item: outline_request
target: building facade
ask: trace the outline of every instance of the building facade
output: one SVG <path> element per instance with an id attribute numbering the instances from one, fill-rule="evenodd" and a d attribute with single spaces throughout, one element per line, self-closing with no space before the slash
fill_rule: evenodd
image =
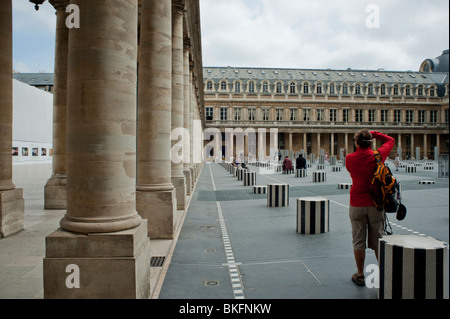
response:
<path id="1" fill-rule="evenodd" d="M 395 138 L 397 144 L 391 156 L 398 152 L 402 158 L 435 159 L 437 153 L 449 154 L 449 124 L 448 49 L 441 56 L 433 60 L 428 59 L 422 64 L 420 72 L 373 70 L 352 70 L 278 69 L 258 68 L 204 67 L 205 118 L 207 129 L 219 129 L 225 142 L 225 131 L 240 129 L 246 130 L 251 129 L 257 130 L 274 128 L 278 129 L 278 148 L 295 152 L 313 153 L 317 156 L 322 152 L 339 158 L 353 151 L 352 139 L 355 132 L 362 128 L 380 131 Z M 249 148 L 246 143 L 244 156 L 247 157 Z M 228 154 L 236 157 L 236 148 Z M 266 156 L 270 148 L 266 145 Z M 262 140 L 257 137 L 256 145 Z M 224 145 L 221 150 L 223 155 L 225 151 Z"/>

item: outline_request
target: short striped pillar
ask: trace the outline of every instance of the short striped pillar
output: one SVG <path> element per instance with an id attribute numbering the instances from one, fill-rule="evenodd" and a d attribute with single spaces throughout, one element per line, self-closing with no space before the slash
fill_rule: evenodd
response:
<path id="1" fill-rule="evenodd" d="M 239 168 L 237 171 L 237 180 L 239 181 L 243 181 L 244 176 L 244 172 L 246 172 L 246 170 Z"/>
<path id="2" fill-rule="evenodd" d="M 243 177 L 244 182 L 244 186 L 251 186 L 256 185 L 256 172 L 245 171 Z"/>
<path id="3" fill-rule="evenodd" d="M 311 234 L 320 234 L 324 233 L 329 232 L 329 212 L 330 202 L 328 199 L 321 197 L 306 197 L 302 198 L 297 198 L 297 224 L 296 229 L 297 233 L 302 234 L 310 235 Z"/>
<path id="4" fill-rule="evenodd" d="M 435 184 L 435 181 L 419 181 L 419 184 Z"/>
<path id="5" fill-rule="evenodd" d="M 341 166 L 333 166 L 332 168 L 332 172 L 341 172 Z"/>
<path id="6" fill-rule="evenodd" d="M 267 186 L 253 186 L 253 194 L 266 194 L 267 192 Z"/>
<path id="7" fill-rule="evenodd" d="M 434 170 L 434 167 L 429 165 L 426 165 L 422 168 L 425 170 Z"/>
<path id="8" fill-rule="evenodd" d="M 406 173 L 416 173 L 416 167 L 414 166 L 406 166 Z"/>
<path id="9" fill-rule="evenodd" d="M 294 172 L 294 170 L 284 170 L 283 169 L 282 174 L 293 174 Z"/>
<path id="10" fill-rule="evenodd" d="M 323 164 L 318 164 L 317 167 L 318 170 L 324 170 L 325 169 L 325 165 Z"/>
<path id="11" fill-rule="evenodd" d="M 326 180 L 326 172 L 324 171 L 315 171 L 314 173 L 313 171 L 313 176 L 312 180 L 314 183 L 318 183 L 325 182 Z"/>
<path id="12" fill-rule="evenodd" d="M 296 178 L 302 178 L 307 177 L 307 170 L 305 169 L 297 169 L 296 172 Z"/>
<path id="13" fill-rule="evenodd" d="M 230 174 L 232 174 L 235 178 L 237 175 L 237 167 L 233 166 L 231 166 L 230 170 Z"/>
<path id="14" fill-rule="evenodd" d="M 270 207 L 284 207 L 289 206 L 289 184 L 268 184 L 267 187 L 267 206 Z"/>
<path id="15" fill-rule="evenodd" d="M 380 238 L 378 250 L 379 252 L 379 285 L 378 295 L 379 299 L 444 299 L 448 298 L 447 289 L 448 279 L 446 274 L 448 255 L 448 250 L 445 243 L 436 240 L 432 238 L 413 235 L 392 235 Z"/>
<path id="16" fill-rule="evenodd" d="M 338 189 L 350 189 L 352 185 L 351 183 L 339 183 L 338 185 Z"/>

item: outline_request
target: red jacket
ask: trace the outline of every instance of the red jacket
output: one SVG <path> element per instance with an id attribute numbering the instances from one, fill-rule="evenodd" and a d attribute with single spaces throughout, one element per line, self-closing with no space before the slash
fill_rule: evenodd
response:
<path id="1" fill-rule="evenodd" d="M 283 169 L 286 170 L 291 170 L 295 169 L 293 167 L 292 161 L 289 158 L 285 158 L 283 162 Z"/>
<path id="2" fill-rule="evenodd" d="M 374 206 L 371 196 L 371 192 L 370 192 L 373 173 L 376 167 L 376 159 L 375 161 L 373 150 L 370 148 L 363 149 L 358 147 L 356 151 L 346 157 L 346 167 L 350 174 L 352 179 L 352 186 L 350 192 L 350 205 L 354 207 L 369 207 Z M 395 142 L 394 138 L 378 132 L 370 132 L 373 138 L 380 140 L 383 144 L 378 150 L 384 163 L 394 146 Z"/>

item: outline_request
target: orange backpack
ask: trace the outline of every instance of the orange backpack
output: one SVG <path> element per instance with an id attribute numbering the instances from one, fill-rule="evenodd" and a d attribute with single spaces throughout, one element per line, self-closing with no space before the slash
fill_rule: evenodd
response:
<path id="1" fill-rule="evenodd" d="M 398 207 L 399 203 L 397 196 L 396 196 L 399 191 L 399 184 L 395 177 L 393 176 L 389 167 L 385 166 L 382 160 L 381 156 L 378 151 L 374 151 L 374 155 L 377 163 L 377 165 L 372 178 L 371 188 L 372 200 L 376 208 L 380 211 L 385 210 L 386 213 L 393 213 L 397 212 Z"/>

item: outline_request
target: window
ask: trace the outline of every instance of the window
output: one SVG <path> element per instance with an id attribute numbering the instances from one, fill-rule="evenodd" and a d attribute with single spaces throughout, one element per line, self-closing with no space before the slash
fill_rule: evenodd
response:
<path id="1" fill-rule="evenodd" d="M 309 85 L 308 83 L 304 83 L 303 88 L 303 93 L 305 94 L 309 94 Z"/>
<path id="2" fill-rule="evenodd" d="M 430 97 L 434 97 L 435 95 L 435 89 L 436 88 L 432 87 L 430 89 Z"/>
<path id="3" fill-rule="evenodd" d="M 240 93 L 241 91 L 241 84 L 240 82 L 236 82 L 235 85 L 235 93 Z"/>
<path id="4" fill-rule="evenodd" d="M 388 120 L 388 110 L 381 110 L 381 122 L 385 123 L 388 122 L 389 118 Z"/>
<path id="5" fill-rule="evenodd" d="M 363 122 L 363 110 L 361 109 L 356 109 L 355 112 L 355 122 Z"/>
<path id="6" fill-rule="evenodd" d="M 221 112 L 220 117 L 221 121 L 227 121 L 228 119 L 228 108 L 224 107 L 223 106 L 220 110 Z"/>
<path id="7" fill-rule="evenodd" d="M 252 108 L 249 108 L 248 111 L 248 120 L 250 121 L 254 121 L 255 119 L 255 117 L 256 109 Z"/>
<path id="8" fill-rule="evenodd" d="M 290 94 L 295 94 L 296 92 L 296 86 L 294 82 L 291 82 L 290 85 Z"/>
<path id="9" fill-rule="evenodd" d="M 418 89 L 418 96 L 423 96 L 423 86 L 419 86 Z"/>
<path id="10" fill-rule="evenodd" d="M 322 85 L 323 84 L 319 83 L 317 85 L 317 94 L 322 94 Z"/>
<path id="11" fill-rule="evenodd" d="M 380 86 L 382 87 L 381 88 L 380 95 L 384 95 L 382 96 L 386 95 L 386 87 L 384 84 Z"/>
<path id="12" fill-rule="evenodd" d="M 208 91 L 212 91 L 213 89 L 213 83 L 210 81 L 208 81 L 207 84 L 207 89 Z"/>
<path id="13" fill-rule="evenodd" d="M 250 82 L 249 85 L 249 93 L 255 93 L 255 86 L 254 82 Z"/>
<path id="14" fill-rule="evenodd" d="M 399 94 L 399 90 L 398 85 L 395 85 L 394 87 L 393 94 L 394 96 L 398 96 Z"/>
<path id="15" fill-rule="evenodd" d="M 418 122 L 421 123 L 425 123 L 425 110 L 419 110 L 418 113 Z"/>
<path id="16" fill-rule="evenodd" d="M 317 109 L 317 121 L 323 121 L 324 110 L 322 109 Z"/>
<path id="17" fill-rule="evenodd" d="M 406 110 L 406 122 L 409 123 L 413 123 L 414 121 L 413 114 L 413 110 Z"/>
<path id="18" fill-rule="evenodd" d="M 264 109 L 262 110 L 263 114 L 263 121 L 269 121 L 270 119 L 270 109 Z"/>
<path id="19" fill-rule="evenodd" d="M 449 122 L 449 109 L 445 109 L 445 123 L 448 124 Z"/>
<path id="20" fill-rule="evenodd" d="M 430 113 L 430 123 L 437 123 L 438 121 L 438 112 L 435 110 L 431 110 Z"/>
<path id="21" fill-rule="evenodd" d="M 224 81 L 222 81 L 221 84 L 221 91 L 224 92 L 227 90 L 227 83 Z"/>
<path id="22" fill-rule="evenodd" d="M 276 109 L 276 120 L 279 121 L 283 121 L 283 117 L 284 109 Z"/>
<path id="23" fill-rule="evenodd" d="M 330 85 L 330 94 L 335 94 L 335 84 L 333 83 L 331 84 Z"/>
<path id="24" fill-rule="evenodd" d="M 213 113 L 214 109 L 211 107 L 207 107 L 206 110 L 206 120 L 209 121 L 213 121 Z"/>
<path id="25" fill-rule="evenodd" d="M 330 121 L 332 122 L 336 122 L 337 120 L 337 110 L 335 109 L 331 109 L 330 112 Z"/>
<path id="26" fill-rule="evenodd" d="M 375 110 L 372 109 L 368 111 L 368 115 L 369 117 L 368 121 L 371 123 L 375 122 Z"/>
<path id="27" fill-rule="evenodd" d="M 371 83 L 368 87 L 368 95 L 374 95 L 374 89 L 372 84 Z"/>
<path id="28" fill-rule="evenodd" d="M 262 89 L 263 93 L 268 93 L 269 91 L 268 87 L 268 83 L 266 82 L 263 83 L 263 87 Z"/>
<path id="29" fill-rule="evenodd" d="M 343 86 L 343 91 L 341 92 L 345 95 L 348 94 L 348 86 L 349 85 L 345 84 Z"/>
<path id="30" fill-rule="evenodd" d="M 306 122 L 309 122 L 311 118 L 310 116 L 311 114 L 311 110 L 309 109 L 304 109 L 303 112 L 304 112 L 304 116 L 303 120 Z"/>
<path id="31" fill-rule="evenodd" d="M 411 88 L 408 84 L 408 86 L 406 86 L 405 92 L 406 96 L 410 96 L 411 94 Z"/>
<path id="32" fill-rule="evenodd" d="M 242 113 L 241 108 L 235 108 L 234 111 L 234 120 L 237 121 L 241 121 L 241 115 Z"/>
<path id="33" fill-rule="evenodd" d="M 343 122 L 349 122 L 349 109 L 343 109 Z"/>
<path id="34" fill-rule="evenodd" d="M 400 123 L 401 121 L 401 110 L 394 110 L 394 122 L 396 123 Z"/>
<path id="35" fill-rule="evenodd" d="M 290 109 L 290 121 L 296 121 L 297 119 L 297 109 Z"/>
<path id="36" fill-rule="evenodd" d="M 281 94 L 282 92 L 282 84 L 278 82 L 276 85 L 276 92 L 277 94 Z"/>
<path id="37" fill-rule="evenodd" d="M 359 84 L 357 84 L 355 88 L 355 95 L 361 95 L 361 85 Z"/>

